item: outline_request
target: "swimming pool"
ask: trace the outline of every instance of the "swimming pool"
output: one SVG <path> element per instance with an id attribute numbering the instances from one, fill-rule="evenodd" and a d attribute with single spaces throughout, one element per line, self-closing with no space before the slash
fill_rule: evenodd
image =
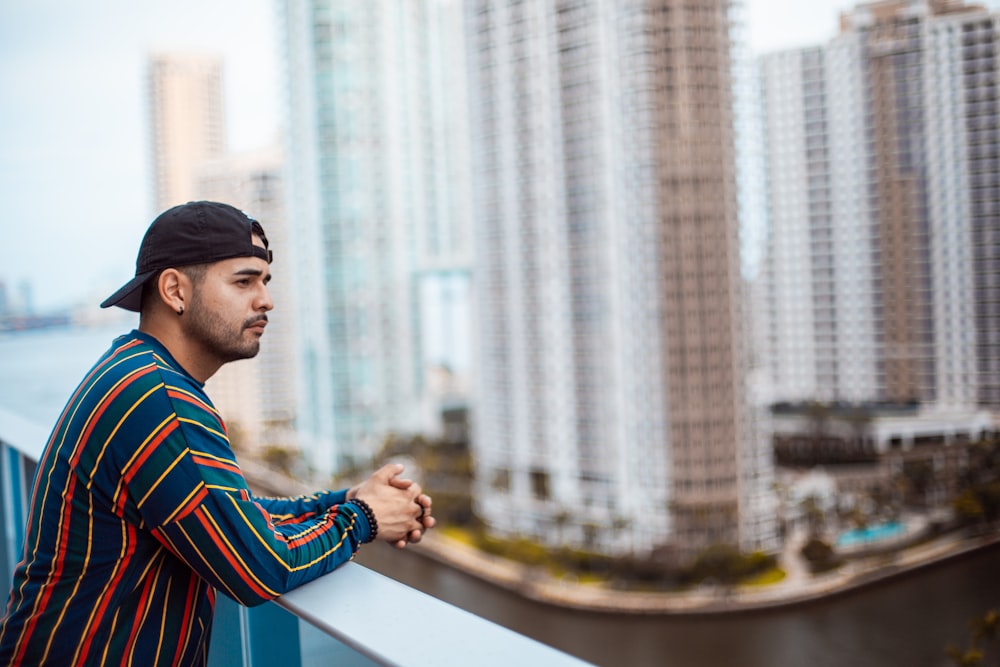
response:
<path id="1" fill-rule="evenodd" d="M 861 544 L 868 544 L 898 536 L 905 532 L 905 526 L 901 523 L 896 521 L 854 529 L 842 533 L 837 539 L 836 546 L 841 547 L 846 547 L 855 546 Z"/>

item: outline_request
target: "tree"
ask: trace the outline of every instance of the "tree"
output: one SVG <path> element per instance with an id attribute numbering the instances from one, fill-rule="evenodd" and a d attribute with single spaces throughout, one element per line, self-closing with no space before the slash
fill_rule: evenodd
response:
<path id="1" fill-rule="evenodd" d="M 980 647 L 981 642 L 986 642 L 994 648 L 1000 636 L 1000 613 L 995 609 L 990 609 L 981 617 L 974 619 L 971 624 L 971 638 L 969 646 L 964 651 L 953 645 L 947 647 L 945 652 L 956 667 L 979 667 L 986 664 L 987 650 Z"/>

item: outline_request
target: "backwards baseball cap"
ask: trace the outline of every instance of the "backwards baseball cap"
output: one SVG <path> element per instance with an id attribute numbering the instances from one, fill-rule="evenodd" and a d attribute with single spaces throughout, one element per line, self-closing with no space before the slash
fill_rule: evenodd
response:
<path id="1" fill-rule="evenodd" d="M 260 223 L 233 206 L 219 202 L 199 201 L 176 206 L 163 212 L 151 223 L 141 243 L 137 259 L 135 277 L 100 304 L 102 308 L 117 306 L 137 313 L 141 310 L 142 286 L 158 272 L 164 269 L 211 263 L 237 257 L 258 257 L 270 263 L 274 254 L 268 249 L 268 242 Z M 252 244 L 251 234 L 257 235 L 263 243 L 263 248 Z"/>

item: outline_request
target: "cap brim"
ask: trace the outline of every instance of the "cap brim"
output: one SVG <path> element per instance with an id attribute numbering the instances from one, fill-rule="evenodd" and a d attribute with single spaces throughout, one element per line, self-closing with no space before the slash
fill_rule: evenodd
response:
<path id="1" fill-rule="evenodd" d="M 136 312 L 140 312 L 141 308 L 142 294 L 142 285 L 157 272 L 151 271 L 137 275 L 100 304 L 100 308 L 107 308 L 113 306 L 117 306 L 130 311 Z"/>

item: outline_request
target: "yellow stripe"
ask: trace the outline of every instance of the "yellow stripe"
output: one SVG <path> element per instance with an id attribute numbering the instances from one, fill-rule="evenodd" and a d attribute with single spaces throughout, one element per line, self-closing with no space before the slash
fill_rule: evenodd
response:
<path id="1" fill-rule="evenodd" d="M 92 627 L 94 622 L 95 615 L 100 606 L 111 590 L 112 583 L 116 580 L 121 569 L 124 563 L 128 546 L 134 543 L 129 541 L 127 527 L 124 521 L 120 522 L 121 541 L 119 554 L 111 573 L 107 578 L 101 592 L 98 596 L 91 612 L 84 627 L 83 637 L 89 636 Z M 145 572 L 143 572 L 139 580 L 143 580 L 145 576 Z M 79 658 L 75 655 L 74 662 Z M 149 564 L 146 567 L 148 570 Z"/>
<path id="2" fill-rule="evenodd" d="M 228 584 L 218 573 L 212 566 L 202 553 L 197 544 L 191 537 L 185 529 L 181 522 L 175 524 L 188 543 L 197 555 L 199 560 L 212 574 L 216 582 L 234 599 L 239 599 L 234 590 L 228 586 Z M 171 546 L 173 553 L 187 562 L 187 559 L 183 557 L 182 553 L 164 532 L 160 532 L 161 535 Z"/>
<path id="3" fill-rule="evenodd" d="M 164 638 L 166 621 L 169 604 L 164 604 L 161 609 L 160 628 L 160 632 L 157 644 L 157 648 L 153 666 L 154 667 L 159 664 L 158 663 L 159 658 L 163 651 Z M 168 601 L 170 598 L 170 592 L 174 581 L 168 577 L 166 588 L 164 592 L 164 598 Z"/>
<path id="4" fill-rule="evenodd" d="M 111 442 L 127 418 L 151 395 L 161 389 L 164 385 L 160 382 L 138 399 L 124 414 L 115 426 L 104 443 L 99 453 L 91 470 L 86 489 L 91 490 L 93 483 L 93 477 Z M 135 459 L 135 454 L 134 454 L 130 461 Z M 164 425 L 161 423 L 160 428 Z M 150 440 L 147 438 L 146 443 Z"/>
<path id="5" fill-rule="evenodd" d="M 215 528 L 221 538 L 229 549 L 231 554 L 243 567 L 245 572 L 262 588 L 268 593 L 276 597 L 281 593 L 274 591 L 260 580 L 250 567 L 246 564 L 241 555 L 234 547 L 215 519 L 210 512 L 206 510 L 205 515 Z M 257 535 L 256 529 L 253 534 Z"/>
<path id="6" fill-rule="evenodd" d="M 204 482 L 199 481 L 195 488 L 189 493 L 177 507 L 162 523 L 165 524 L 172 522 L 176 516 L 192 497 L 198 493 L 201 489 L 205 487 Z"/>
<path id="7" fill-rule="evenodd" d="M 193 399 L 200 405 L 204 406 L 207 412 L 209 412 L 219 417 L 220 421 L 224 421 L 221 416 L 221 414 L 214 406 L 207 402 L 199 395 L 177 386 L 173 385 L 168 385 L 168 388 Z"/>
<path id="8" fill-rule="evenodd" d="M 117 506 L 121 493 L 124 491 L 125 477 L 138 457 L 142 454 L 147 446 L 166 426 L 170 422 L 177 417 L 172 412 L 159 424 L 135 450 L 131 458 L 125 464 L 122 469 L 122 474 L 115 492 L 112 498 L 113 504 Z"/>
<path id="9" fill-rule="evenodd" d="M 202 423 L 188 418 L 178 417 L 178 420 L 199 427 L 208 432 L 211 433 L 228 442 L 228 437 L 223 433 L 217 430 L 213 429 Z"/>
<path id="10" fill-rule="evenodd" d="M 141 508 L 145 502 L 163 480 L 186 456 L 191 451 L 185 447 L 156 480 L 150 487 L 146 494 L 137 502 L 136 507 Z"/>
<path id="11" fill-rule="evenodd" d="M 145 604 L 141 611 L 140 617 L 138 620 L 138 627 L 144 627 L 149 616 L 155 594 L 147 596 Z M 158 590 L 158 581 L 161 577 L 162 573 L 163 558 L 159 558 L 155 571 L 151 575 L 153 579 L 150 589 L 152 593 Z M 128 665 L 133 665 L 135 660 L 135 650 L 138 646 L 138 641 L 129 647 Z M 168 592 L 169 590 L 170 581 L 168 577 Z M 139 637 L 137 633 L 136 637 L 137 641 Z M 138 580 L 143 582 L 143 579 Z"/>
<path id="12" fill-rule="evenodd" d="M 227 493 L 238 493 L 244 489 L 237 487 L 229 487 L 218 485 L 206 485 L 206 489 L 207 488 L 211 490 L 217 490 L 222 491 Z"/>
<path id="13" fill-rule="evenodd" d="M 234 499 L 230 498 L 233 503 L 235 508 L 245 523 L 269 553 L 290 572 L 295 572 L 306 569 L 323 560 L 340 549 L 349 531 L 353 529 L 355 516 L 352 516 L 351 521 L 347 529 L 340 537 L 340 540 L 331 548 L 315 559 L 300 566 L 292 567 L 273 550 L 270 544 L 266 541 L 239 506 Z M 318 525 L 314 529 L 319 529 L 322 525 Z"/>
<path id="14" fill-rule="evenodd" d="M 44 664 L 47 660 L 54 641 L 59 632 L 59 627 L 62 623 L 69 608 L 79 590 L 81 583 L 86 576 L 90 560 L 93 541 L 93 503 L 89 501 L 87 513 L 87 539 L 86 552 L 84 557 L 80 574 L 76 579 L 72 589 L 66 599 L 61 603 L 62 608 L 54 623 L 50 637 L 45 647 L 40 663 Z M 78 661 L 78 654 L 83 645 L 82 641 L 77 647 L 74 663 Z M 87 496 L 87 500 L 91 500 L 91 496 Z"/>
<path id="15" fill-rule="evenodd" d="M 128 360 L 145 354 L 140 351 L 123 358 L 111 364 L 91 381 L 75 403 L 72 413 L 67 417 L 62 434 L 63 439 L 59 439 L 57 444 L 57 437 L 54 432 L 47 446 L 54 450 L 60 448 L 65 442 L 66 431 L 74 421 L 78 410 L 95 385 L 114 368 Z M 35 491 L 42 493 L 42 503 L 39 516 L 46 516 L 45 508 L 50 496 L 49 491 L 56 465 L 50 464 L 44 487 Z M 51 567 L 45 581 L 40 586 L 32 608 L 32 615 L 37 614 L 38 607 L 44 597 L 43 593 L 51 585 L 55 569 Z M 36 562 L 42 531 L 38 530 L 36 540 L 31 549 L 32 555 L 28 562 Z M 31 577 L 26 577 L 18 590 L 18 594 L 23 600 L 25 587 L 29 582 Z M 60 518 L 57 535 L 62 535 L 61 531 L 65 513 L 60 513 Z M 24 638 L 23 633 L 19 638 L 15 648 L 15 653 L 19 652 Z M 65 498 L 66 490 L 65 486 L 58 497 Z M 61 545 L 57 543 L 55 553 L 59 553 Z M 92 419 L 93 414 L 88 416 L 87 423 Z M 67 455 L 71 458 L 75 448 Z M 31 500 L 33 502 L 36 496 L 33 492 Z"/>

